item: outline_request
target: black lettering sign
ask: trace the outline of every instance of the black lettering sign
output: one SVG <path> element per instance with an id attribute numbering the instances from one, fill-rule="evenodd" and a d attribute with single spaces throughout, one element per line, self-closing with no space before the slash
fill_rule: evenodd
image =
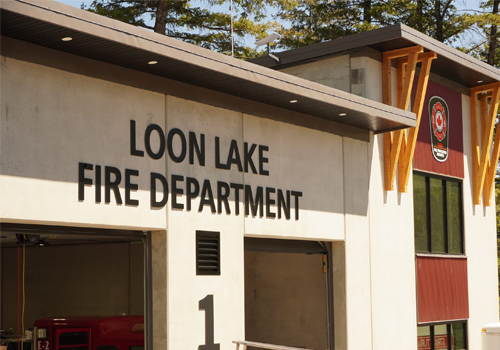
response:
<path id="1" fill-rule="evenodd" d="M 177 128 L 172 128 L 168 134 L 167 141 L 167 147 L 169 155 L 172 160 L 177 163 L 181 163 L 185 159 L 187 150 L 186 149 L 186 139 L 184 134 L 181 130 Z M 181 151 L 179 156 L 176 156 L 173 151 L 173 139 L 175 135 L 178 135 L 181 143 Z"/>
<path id="2" fill-rule="evenodd" d="M 150 204 L 152 208 L 161 208 L 165 206 L 168 200 L 169 189 L 167 179 L 161 174 L 156 173 L 152 172 L 150 178 Z M 163 189 L 163 196 L 161 200 L 157 200 L 156 180 L 159 180 L 162 185 Z"/>
<path id="3" fill-rule="evenodd" d="M 146 128 L 145 135 L 145 145 L 147 154 L 153 159 L 160 159 L 163 157 L 165 150 L 165 136 L 161 127 L 155 124 L 151 124 Z M 154 130 L 158 133 L 160 144 L 159 150 L 156 153 L 152 151 L 151 144 L 151 135 Z"/>
<path id="4" fill-rule="evenodd" d="M 145 152 L 141 150 L 137 150 L 136 143 L 136 123 L 134 120 L 130 120 L 130 139 L 131 155 L 143 157 Z"/>
<path id="5" fill-rule="evenodd" d="M 186 180 L 186 208 L 189 212 L 191 209 L 191 201 L 199 195 L 199 192 L 200 188 L 199 183 L 196 179 L 191 177 L 187 177 Z"/>
<path id="6" fill-rule="evenodd" d="M 125 204 L 128 205 L 137 206 L 139 205 L 139 201 L 135 199 L 131 199 L 131 191 L 137 191 L 138 189 L 138 185 L 134 183 L 131 182 L 131 176 L 139 176 L 139 172 L 138 170 L 126 169 L 125 172 Z"/>
<path id="7" fill-rule="evenodd" d="M 213 194 L 211 187 L 210 180 L 206 179 L 203 184 L 202 190 L 201 193 L 201 198 L 199 206 L 199 212 L 202 212 L 205 205 L 209 205 L 212 213 L 216 213 L 216 209 Z"/>
<path id="8" fill-rule="evenodd" d="M 121 195 L 119 189 L 119 185 L 121 182 L 121 173 L 118 168 L 109 166 L 105 166 L 105 203 L 110 203 L 111 199 L 111 190 L 113 191 L 117 204 L 122 204 Z M 114 180 L 110 179 L 112 174 L 114 175 Z"/>
<path id="9" fill-rule="evenodd" d="M 172 193 L 172 202 L 171 207 L 174 209 L 184 209 L 184 205 L 181 203 L 177 203 L 178 197 L 176 196 L 184 194 L 183 193 L 183 189 L 179 187 L 177 187 L 177 182 L 184 181 L 184 177 L 182 176 L 176 175 L 172 175 L 171 177 Z"/>
<path id="10" fill-rule="evenodd" d="M 207 295 L 205 298 L 199 301 L 199 309 L 205 311 L 205 345 L 199 345 L 199 350 L 220 350 L 220 344 L 214 344 L 214 308 L 213 295 Z"/>
<path id="11" fill-rule="evenodd" d="M 189 132 L 189 162 L 190 164 L 194 164 L 194 153 L 196 152 L 197 157 L 199 165 L 201 166 L 205 166 L 205 136 L 204 134 L 200 134 L 200 142 L 199 144 L 196 138 L 196 134 L 193 132 Z"/>
<path id="12" fill-rule="evenodd" d="M 93 165 L 91 164 L 79 162 L 79 168 L 78 193 L 78 197 L 79 201 L 83 201 L 84 199 L 84 189 L 85 185 L 92 185 L 92 179 L 86 178 L 85 177 L 85 170 L 93 170 Z"/>
<path id="13" fill-rule="evenodd" d="M 244 186 L 241 184 L 230 183 L 230 188 L 234 189 L 235 201 L 235 214 L 238 215 L 239 215 L 240 211 L 240 191 L 243 190 Z"/>

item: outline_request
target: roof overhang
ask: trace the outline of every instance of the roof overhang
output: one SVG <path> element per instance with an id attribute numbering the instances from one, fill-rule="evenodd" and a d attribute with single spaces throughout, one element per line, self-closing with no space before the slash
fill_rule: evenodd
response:
<path id="1" fill-rule="evenodd" d="M 265 67 L 276 69 L 284 68 L 293 65 L 302 64 L 306 61 L 314 60 L 347 51 L 367 46 L 382 52 L 418 45 L 424 47 L 426 51 L 433 51 L 437 53 L 437 59 L 433 60 L 431 67 L 431 72 L 468 87 L 475 87 L 481 84 L 487 84 L 500 81 L 500 70 L 415 30 L 403 24 L 394 25 L 333 40 L 278 53 L 273 53 L 281 59 L 279 64 L 273 59 L 267 56 L 263 56 L 249 61 Z"/>
<path id="2" fill-rule="evenodd" d="M 371 131 L 378 133 L 417 125 L 415 114 L 390 106 L 316 83 L 230 57 L 117 21 L 53 1 L 17 0 L 0 1 L 1 35 L 72 54 L 183 82 L 235 96 Z M 64 42 L 60 39 L 68 36 L 73 37 L 72 41 Z M 152 60 L 159 62 L 154 65 L 147 65 Z M 289 103 L 296 99 L 298 103 Z"/>

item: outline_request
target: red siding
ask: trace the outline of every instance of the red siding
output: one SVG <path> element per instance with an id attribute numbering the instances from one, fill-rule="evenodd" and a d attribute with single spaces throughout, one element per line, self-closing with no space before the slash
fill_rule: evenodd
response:
<path id="1" fill-rule="evenodd" d="M 468 298 L 467 259 L 463 258 L 424 257 L 418 256 L 416 261 L 417 267 L 417 292 L 418 314 L 418 322 L 422 323 L 444 321 L 462 319 L 469 319 Z"/>
<path id="2" fill-rule="evenodd" d="M 437 84 L 429 82 L 426 94 L 414 156 L 414 169 L 462 178 L 464 177 L 463 140 L 462 109 L 461 94 Z M 432 154 L 431 143 L 431 129 L 429 117 L 429 99 L 434 96 L 439 96 L 445 100 L 448 106 L 450 114 L 449 119 L 449 127 L 448 136 L 449 140 L 448 149 L 448 158 L 442 163 L 437 161 Z"/>

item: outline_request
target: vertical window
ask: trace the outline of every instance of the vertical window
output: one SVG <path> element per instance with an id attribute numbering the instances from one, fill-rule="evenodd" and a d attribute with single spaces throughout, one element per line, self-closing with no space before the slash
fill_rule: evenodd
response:
<path id="1" fill-rule="evenodd" d="M 442 324 L 437 325 L 423 326 L 417 327 L 417 349 L 420 350 L 467 350 L 466 326 L 466 322 L 458 322 L 454 323 Z"/>
<path id="2" fill-rule="evenodd" d="M 462 221 L 461 202 L 461 191 L 460 184 L 456 182 L 447 182 L 447 212 L 448 226 L 449 248 L 449 253 L 457 253 L 459 254 L 463 252 L 462 232 L 461 219 Z"/>
<path id="3" fill-rule="evenodd" d="M 416 252 L 450 254 L 464 254 L 463 243 L 462 206 L 462 184 L 460 180 L 451 179 L 420 173 L 414 173 L 413 179 L 414 191 L 414 214 L 415 248 Z"/>
<path id="4" fill-rule="evenodd" d="M 414 219 L 415 243 L 416 251 L 428 251 L 430 246 L 429 243 L 429 224 L 427 187 L 427 181 L 426 177 L 414 175 L 413 181 L 414 189 Z"/>

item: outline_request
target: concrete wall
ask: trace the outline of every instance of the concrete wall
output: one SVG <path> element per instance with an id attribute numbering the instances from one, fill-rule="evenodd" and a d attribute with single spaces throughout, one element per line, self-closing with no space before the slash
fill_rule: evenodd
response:
<path id="1" fill-rule="evenodd" d="M 336 345 L 338 349 L 378 349 L 397 348 L 416 349 L 416 308 L 412 187 L 410 182 L 408 194 L 384 191 L 382 135 L 374 135 L 369 145 L 345 138 L 343 142 L 345 227 L 345 244 L 334 244 L 335 313 Z M 361 52 L 356 52 L 285 69 L 283 71 L 381 102 L 381 65 L 374 50 L 368 49 Z M 392 100 L 396 101 L 395 87 Z M 324 78 L 319 72 L 326 72 Z M 393 86 L 395 86 L 395 68 Z"/>
<path id="2" fill-rule="evenodd" d="M 3 196 L 0 206 L 0 217 L 5 221 L 14 222 L 153 230 L 153 257 L 154 347 L 171 349 L 194 348 L 205 343 L 205 312 L 199 308 L 199 301 L 209 295 L 214 297 L 214 341 L 221 344 L 221 349 L 234 349 L 233 340 L 245 339 L 244 266 L 243 236 L 318 240 L 339 242 L 344 252 L 339 255 L 339 274 L 346 278 L 335 287 L 346 290 L 334 302 L 346 306 L 343 318 L 336 326 L 349 325 L 337 338 L 364 350 L 372 341 L 366 330 L 372 328 L 370 308 L 370 254 L 368 242 L 370 232 L 368 187 L 382 185 L 370 183 L 370 146 L 340 126 L 324 128 L 309 117 L 160 78 L 25 44 L 6 45 L 10 52 L 2 57 L 1 167 L 0 186 Z M 298 221 L 294 216 L 296 207 L 293 202 L 290 220 L 246 215 L 240 202 L 240 214 L 236 216 L 234 192 L 229 198 L 230 213 L 212 213 L 208 205 L 199 210 L 200 197 L 193 199 L 191 211 L 187 210 L 185 193 L 175 196 L 182 209 L 173 207 L 171 175 L 183 176 L 178 186 L 185 191 L 186 177 L 194 177 L 202 184 L 207 179 L 214 186 L 219 181 L 302 192 Z M 206 136 L 206 162 L 204 166 L 186 161 L 177 164 L 167 154 L 158 160 L 130 155 L 130 119 L 136 120 L 137 149 L 144 150 L 145 127 L 154 123 L 167 132 L 174 128 Z M 113 195 L 109 204 L 95 202 L 95 186 L 85 186 L 85 201 L 78 201 L 78 161 L 121 169 L 137 169 L 141 175 L 135 179 L 139 189 L 131 195 L 140 201 L 139 206 L 117 205 Z M 235 139 L 241 152 L 244 142 L 266 146 L 268 176 L 242 172 L 234 165 L 230 170 L 216 169 L 215 164 L 215 136 L 220 138 L 221 159 L 225 161 L 231 141 Z M 195 276 L 195 230 L 218 231 L 221 235 L 221 276 Z M 170 197 L 166 206 L 161 208 L 150 207 L 150 172 L 164 175 L 169 182 Z M 178 156 L 180 144 L 176 136 L 173 151 Z M 154 135 L 151 149 L 158 150 L 158 137 Z M 123 200 L 125 194 L 122 180 L 120 191 Z M 394 282 L 393 277 L 386 277 L 384 281 Z M 271 205 L 271 211 L 276 212 L 276 205 Z M 215 202 L 218 194 L 213 186 Z M 156 194 L 161 197 L 161 187 Z"/>
<path id="3" fill-rule="evenodd" d="M 339 349 L 376 349 L 397 348 L 414 349 L 416 345 L 416 312 L 412 177 L 409 181 L 408 193 L 400 194 L 395 191 L 384 191 L 383 158 L 383 135 L 374 135 L 368 148 L 362 143 L 357 146 L 354 140 L 343 139 L 344 153 L 345 243 L 334 244 L 335 305 L 336 327 L 336 344 Z M 465 178 L 463 183 L 464 201 L 465 247 L 468 258 L 469 290 L 469 345 L 472 349 L 480 346 L 480 333 L 475 331 L 485 324 L 498 321 L 498 297 L 494 207 L 474 206 L 472 200 L 470 130 L 468 89 L 432 73 L 431 80 L 463 94 Z M 380 57 L 371 50 L 365 50 L 284 69 L 283 71 L 378 101 L 382 100 Z M 352 168 L 347 160 L 357 157 L 363 158 L 366 154 L 369 159 L 368 170 L 369 182 L 359 169 L 367 162 L 361 158 Z M 356 201 L 368 192 L 369 197 L 369 215 L 353 215 L 359 207 L 363 209 L 364 200 Z M 396 71 L 393 67 L 393 101 L 396 101 Z M 362 328 L 364 336 L 359 335 Z"/>
<path id="4" fill-rule="evenodd" d="M 372 310 L 372 346 L 373 350 L 393 348 L 416 349 L 417 330 L 416 323 L 416 292 L 413 217 L 413 194 L 412 177 L 409 181 L 408 193 L 399 193 L 395 191 L 384 191 L 383 135 L 374 135 L 369 152 L 370 162 L 369 207 L 371 300 Z M 371 58 L 366 58 L 366 71 L 365 92 L 368 97 L 381 102 L 382 98 L 381 62 Z M 393 67 L 393 105 L 396 100 L 396 71 Z M 397 176 L 394 187 L 397 188 Z"/>
<path id="5" fill-rule="evenodd" d="M 318 60 L 313 62 L 281 69 L 280 71 L 305 79 L 345 91 L 350 91 L 350 55 L 344 55 Z"/>
<path id="6" fill-rule="evenodd" d="M 342 167 L 342 137 L 327 134 L 291 125 L 168 96 L 167 101 L 167 128 L 177 128 L 206 134 L 207 158 L 205 167 L 167 161 L 167 174 L 181 174 L 199 179 L 206 179 L 215 184 L 219 181 L 249 185 L 253 188 L 260 186 L 301 191 L 299 220 L 292 215 L 289 220 L 240 214 L 235 216 L 235 195 L 231 194 L 229 204 L 232 214 L 228 215 L 225 210 L 220 214 L 212 214 L 207 206 L 199 213 L 200 197 L 192 201 L 192 210 L 167 208 L 167 212 L 168 302 L 168 346 L 173 349 L 184 347 L 195 347 L 204 343 L 205 320 L 203 311 L 199 311 L 197 303 L 207 295 L 213 295 L 215 315 L 215 342 L 221 344 L 221 348 L 232 349 L 231 340 L 245 339 L 243 236 L 283 238 L 297 238 L 315 240 L 340 240 L 344 238 L 343 176 Z M 225 160 L 230 142 L 234 140 L 241 146 L 243 142 L 268 146 L 268 176 L 240 172 L 234 166 L 229 170 L 215 169 L 215 152 L 213 140 L 220 136 L 221 156 Z M 196 230 L 218 231 L 221 235 L 221 276 L 195 276 L 195 234 Z M 186 203 L 185 196 L 179 196 L 179 203 Z"/>
<path id="7" fill-rule="evenodd" d="M 472 154 L 470 134 L 470 97 L 462 94 L 463 125 L 464 133 L 464 171 L 463 191 L 465 246 L 465 252 L 468 258 L 469 311 L 468 336 L 470 349 L 481 348 L 481 334 L 480 330 L 485 324 L 499 322 L 497 246 L 496 241 L 496 223 L 494 190 L 492 194 L 492 205 L 488 207 L 473 204 L 472 162 L 471 154 Z"/>
<path id="8" fill-rule="evenodd" d="M 3 198 L 0 202 L 0 216 L 3 220 L 13 222 L 52 223 L 88 226 L 140 228 L 164 228 L 166 224 L 164 212 L 149 209 L 149 172 L 164 172 L 165 167 L 164 160 L 155 161 L 147 157 L 135 157 L 130 155 L 129 127 L 130 119 L 140 118 L 164 127 L 165 109 L 165 95 L 112 83 L 99 79 L 73 74 L 61 70 L 1 56 L 1 93 L 0 188 Z M 121 195 L 124 202 L 124 169 L 136 169 L 141 176 L 134 178 L 140 189 L 131 197 L 140 200 L 140 206 L 116 205 L 115 197 L 111 195 L 111 203 L 106 204 L 103 190 L 101 203 L 95 203 L 95 187 L 85 186 L 85 201 L 78 201 L 78 162 L 103 166 L 114 166 L 122 172 Z M 94 179 L 95 171 L 88 171 L 87 176 Z M 137 134 L 144 139 L 144 129 L 140 129 Z M 104 186 L 104 173 L 101 180 Z"/>
<path id="9" fill-rule="evenodd" d="M 35 320 L 42 317 L 73 316 L 77 315 L 88 316 L 144 315 L 144 274 L 143 245 L 139 243 L 102 243 L 97 244 L 33 247 L 26 247 L 25 274 L 25 328 L 32 328 Z M 5 248 L 1 248 L 1 321 L 2 329 L 9 328 L 17 329 L 17 248 Z"/>
<path id="10" fill-rule="evenodd" d="M 328 344 L 327 323 L 326 283 L 326 277 L 323 271 L 322 255 L 314 255 L 283 253 L 249 252 L 245 251 L 245 311 L 246 339 L 252 341 L 313 349 L 327 349 Z"/>

